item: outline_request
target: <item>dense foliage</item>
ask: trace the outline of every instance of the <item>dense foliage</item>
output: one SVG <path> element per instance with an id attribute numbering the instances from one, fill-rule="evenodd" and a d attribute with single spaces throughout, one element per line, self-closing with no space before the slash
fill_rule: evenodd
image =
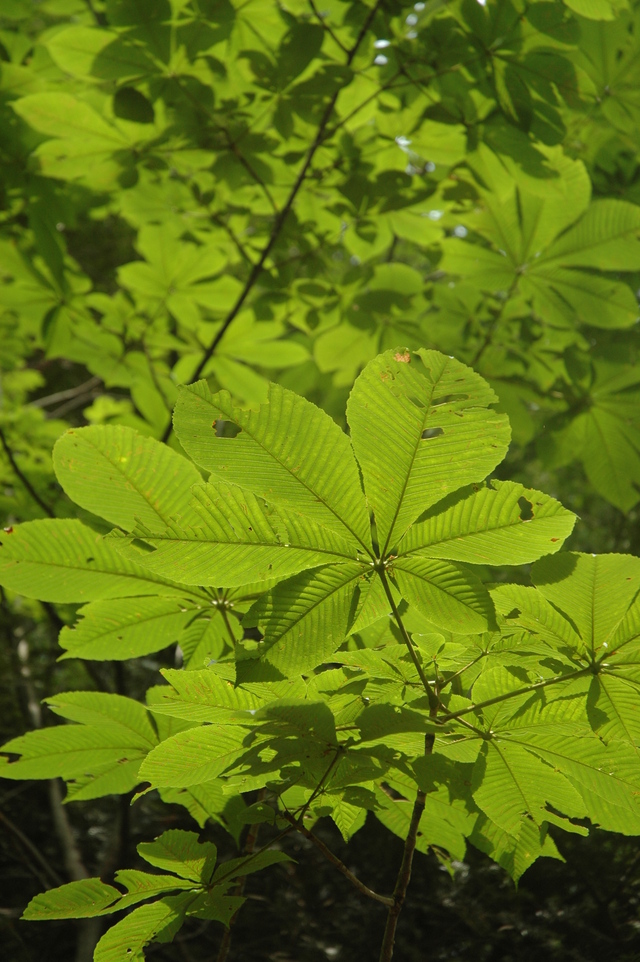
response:
<path id="1" fill-rule="evenodd" d="M 517 880 L 539 856 L 560 857 L 562 831 L 587 836 L 591 826 L 629 836 L 640 835 L 638 505 L 640 498 L 640 368 L 637 363 L 640 272 L 640 5 L 622 0 L 431 0 L 421 3 L 290 0 L 3 0 L 0 16 L 0 252 L 2 545 L 3 779 L 47 780 L 51 822 L 65 857 L 65 880 L 8 815 L 1 818 L 27 856 L 37 884 L 26 918 L 91 918 L 135 907 L 101 937 L 95 960 L 143 959 L 149 941 L 170 941 L 185 919 L 233 923 L 249 872 L 290 870 L 293 833 L 303 836 L 388 917 L 381 958 L 389 960 L 415 851 L 432 854 L 455 877 L 471 842 Z M 329 819 L 350 847 L 375 820 L 402 840 L 394 894 L 372 891 L 322 841 Z M 97 834 L 118 828 L 98 859 L 74 837 L 71 810 L 60 805 L 59 776 Z M 149 874 L 126 846 L 131 798 L 145 825 L 138 856 L 163 874 Z M 91 920 L 78 929 L 77 962 L 89 960 L 103 929 Z M 89 860 L 104 879 L 86 879 Z"/>

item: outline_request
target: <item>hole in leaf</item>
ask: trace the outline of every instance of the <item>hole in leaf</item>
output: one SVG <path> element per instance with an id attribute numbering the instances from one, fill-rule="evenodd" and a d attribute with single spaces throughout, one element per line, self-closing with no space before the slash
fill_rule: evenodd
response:
<path id="1" fill-rule="evenodd" d="M 520 510 L 520 519 L 523 521 L 527 521 L 531 520 L 534 516 L 533 507 L 532 503 L 528 499 L 521 497 L 518 502 Z"/>
<path id="2" fill-rule="evenodd" d="M 433 406 L 437 405 L 453 403 L 453 402 L 461 400 L 468 400 L 469 396 L 468 394 L 464 394 L 457 394 L 443 395 L 442 397 L 434 398 L 432 402 Z"/>
<path id="3" fill-rule="evenodd" d="M 379 785 L 388 797 L 395 801 L 407 801 L 408 799 L 403 795 L 387 783 L 383 782 Z"/>
<path id="4" fill-rule="evenodd" d="M 231 421 L 223 419 L 219 419 L 213 422 L 212 427 L 214 428 L 216 436 L 220 438 L 234 438 L 241 432 L 241 428 L 238 425 Z"/>
<path id="5" fill-rule="evenodd" d="M 505 615 L 506 620 L 507 619 L 511 619 L 519 617 L 521 613 L 520 609 L 516 607 L 514 607 L 509 613 Z"/>
<path id="6" fill-rule="evenodd" d="M 150 545 L 145 542 L 137 538 L 132 540 L 131 544 L 140 550 L 144 551 L 148 553 L 157 550 L 154 546 Z"/>
<path id="7" fill-rule="evenodd" d="M 433 428 L 429 428 L 424 430 L 421 435 L 421 440 L 426 440 L 434 438 L 444 434 L 443 428 L 438 427 Z"/>

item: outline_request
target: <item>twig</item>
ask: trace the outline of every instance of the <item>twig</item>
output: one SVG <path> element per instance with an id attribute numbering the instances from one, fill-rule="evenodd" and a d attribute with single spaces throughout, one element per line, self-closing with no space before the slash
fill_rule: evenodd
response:
<path id="1" fill-rule="evenodd" d="M 73 398 L 79 395 L 87 393 L 100 383 L 100 378 L 95 376 L 73 388 L 57 392 L 34 400 L 28 403 L 27 407 L 43 407 Z"/>
<path id="2" fill-rule="evenodd" d="M 58 874 L 50 865 L 38 849 L 22 831 L 0 810 L 0 819 L 42 867 L 48 875 L 53 884 L 57 886 L 62 884 L 62 879 Z M 41 879 L 48 890 L 52 886 Z"/>
<path id="3" fill-rule="evenodd" d="M 251 271 L 242 291 L 208 347 L 205 351 L 192 376 L 192 381 L 197 381 L 200 377 L 224 336 L 238 314 L 262 273 L 264 265 L 277 241 L 317 151 L 324 139 L 327 126 L 341 90 L 337 90 L 332 96 L 322 115 L 316 135 L 311 145 L 285 204 L 275 218 L 273 228 L 268 241 Z M 347 57 L 346 66 L 350 65 L 369 27 L 383 0 L 378 0 L 369 12 Z M 161 439 L 166 443 L 172 432 L 173 426 L 170 422 Z"/>
<path id="4" fill-rule="evenodd" d="M 309 4 L 314 14 L 323 28 L 331 37 L 344 53 L 348 53 L 348 49 L 335 34 L 323 15 L 319 12 L 314 1 L 315 0 L 309 0 Z"/>
<path id="5" fill-rule="evenodd" d="M 351 883 L 360 892 L 367 897 L 390 907 L 394 905 L 394 901 L 392 897 L 384 896 L 377 893 L 371 889 L 358 879 L 336 855 L 312 832 L 299 823 L 290 813 L 286 812 L 280 815 L 288 821 L 300 832 L 314 844 L 331 864 L 333 864 Z"/>
<path id="6" fill-rule="evenodd" d="M 40 507 L 50 518 L 54 518 L 55 514 L 49 505 L 44 502 L 31 483 L 16 463 L 15 458 L 1 427 L 0 428 L 0 443 L 9 462 L 14 472 L 30 495 Z"/>
<path id="7" fill-rule="evenodd" d="M 422 790 L 418 790 L 414 804 L 408 833 L 405 842 L 402 862 L 399 870 L 393 895 L 393 904 L 389 911 L 379 958 L 379 962 L 391 962 L 393 955 L 395 936 L 398 920 L 403 906 L 411 876 L 412 865 L 417 839 L 419 825 L 425 806 L 426 795 Z"/>
<path id="8" fill-rule="evenodd" d="M 245 169 L 261 188 L 268 200 L 274 212 L 278 213 L 278 207 L 267 185 L 257 172 L 253 168 L 249 162 L 240 151 L 237 145 L 233 140 L 227 130 L 223 128 L 223 132 L 227 139 L 227 144 L 231 151 Z"/>
<path id="9" fill-rule="evenodd" d="M 528 686 L 510 691 L 478 703 L 470 705 L 455 712 L 450 712 L 441 716 L 439 720 L 444 723 L 452 720 L 461 718 L 464 715 L 524 694 L 529 694 L 566 680 L 571 680 L 586 674 L 594 673 L 591 665 L 587 667 L 574 672 L 556 676 Z"/>
<path id="10" fill-rule="evenodd" d="M 341 758 L 344 750 L 342 747 L 338 747 L 334 754 L 332 759 L 321 779 L 300 812 L 296 820 L 296 824 L 302 825 L 307 811 L 315 799 L 320 793 L 336 765 Z"/>
<path id="11" fill-rule="evenodd" d="M 47 419 L 50 420 L 62 417 L 72 411 L 85 405 L 96 398 L 103 396 L 103 392 L 93 388 L 92 390 L 70 399 L 64 403 L 58 408 L 52 410 L 47 413 Z"/>
<path id="12" fill-rule="evenodd" d="M 229 924 L 224 933 L 217 957 L 216 962 L 225 962 L 229 950 L 231 938 L 231 929 L 236 919 L 238 913 L 237 912 L 229 919 Z M 254 851 L 257 840 L 259 828 L 259 823 L 250 824 L 243 848 L 243 854 L 248 855 L 252 855 Z M 247 876 L 245 875 L 239 880 L 234 892 L 235 897 L 242 896 L 246 883 Z M 263 787 L 258 793 L 256 801 L 262 801 L 267 793 Z"/>

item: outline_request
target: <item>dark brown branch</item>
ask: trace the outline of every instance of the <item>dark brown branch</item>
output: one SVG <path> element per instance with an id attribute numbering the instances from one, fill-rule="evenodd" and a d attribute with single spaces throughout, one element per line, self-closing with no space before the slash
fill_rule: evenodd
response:
<path id="1" fill-rule="evenodd" d="M 192 376 L 192 381 L 198 381 L 225 334 L 239 313 L 262 273 L 265 264 L 276 243 L 317 151 L 324 140 L 327 126 L 341 90 L 337 90 L 330 99 L 322 115 L 318 129 L 286 202 L 275 218 L 273 228 L 268 241 L 251 271 L 242 291 L 209 346 L 204 353 Z M 369 12 L 347 57 L 346 65 L 350 66 L 361 44 L 382 1 L 378 0 Z M 170 423 L 161 439 L 166 442 L 171 435 L 172 427 Z"/>
<path id="2" fill-rule="evenodd" d="M 231 938 L 231 929 L 236 919 L 238 913 L 236 912 L 231 918 L 228 926 L 225 930 L 217 957 L 216 962 L 225 962 L 229 950 Z M 243 848 L 243 854 L 248 855 L 252 855 L 254 851 L 257 840 L 259 828 L 259 823 L 250 824 Z M 242 896 L 246 883 L 247 876 L 245 875 L 238 882 L 233 894 L 236 896 Z M 257 801 L 262 801 L 266 793 L 265 789 L 261 789 L 258 794 Z"/>
<path id="3" fill-rule="evenodd" d="M 315 835 L 298 822 L 291 813 L 282 813 L 281 817 L 289 821 L 292 825 L 315 845 L 329 862 L 335 866 L 351 883 L 357 890 L 367 897 L 390 907 L 394 906 L 394 901 L 392 897 L 384 896 L 377 893 L 360 881 L 334 853 Z"/>
<path id="4" fill-rule="evenodd" d="M 425 806 L 426 795 L 422 790 L 418 790 L 414 804 L 408 833 L 405 842 L 402 862 L 399 870 L 393 895 L 393 904 L 389 911 L 379 958 L 379 962 L 391 962 L 393 955 L 395 936 L 398 921 L 405 899 L 411 876 L 413 858 L 416 846 L 419 825 Z"/>
<path id="5" fill-rule="evenodd" d="M 50 518 L 54 518 L 55 514 L 49 505 L 44 502 L 29 480 L 24 474 L 16 462 L 12 451 L 7 441 L 2 428 L 0 428 L 0 443 L 9 462 L 14 472 L 21 482 L 24 487 L 39 506 Z"/>

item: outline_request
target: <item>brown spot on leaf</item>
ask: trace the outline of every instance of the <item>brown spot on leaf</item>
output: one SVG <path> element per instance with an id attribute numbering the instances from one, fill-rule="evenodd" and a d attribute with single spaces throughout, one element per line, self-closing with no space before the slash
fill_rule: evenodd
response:
<path id="1" fill-rule="evenodd" d="M 411 357 L 409 350 L 404 352 L 399 352 L 395 353 L 394 358 L 397 361 L 403 363 L 410 363 Z"/>
<path id="2" fill-rule="evenodd" d="M 5 533 L 9 534 L 13 533 L 13 528 L 12 526 L 8 526 L 3 529 Z"/>
<path id="3" fill-rule="evenodd" d="M 555 543 L 559 541 L 560 539 L 556 537 L 550 539 L 551 541 L 551 542 Z"/>

